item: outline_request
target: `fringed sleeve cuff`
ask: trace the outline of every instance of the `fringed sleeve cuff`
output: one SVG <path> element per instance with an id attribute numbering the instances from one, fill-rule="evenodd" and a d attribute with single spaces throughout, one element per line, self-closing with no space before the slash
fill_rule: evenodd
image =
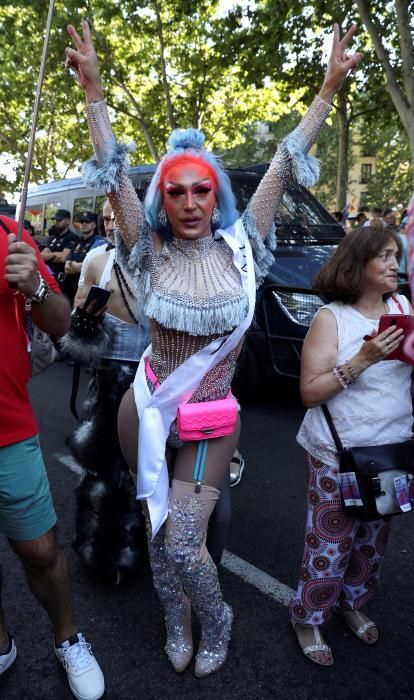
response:
<path id="1" fill-rule="evenodd" d="M 247 208 L 241 217 L 243 225 L 248 236 L 252 249 L 254 264 L 256 283 L 256 287 L 260 286 L 267 274 L 270 267 L 274 261 L 274 252 L 277 246 L 276 233 L 274 222 L 271 226 L 267 238 L 263 239 L 258 229 L 255 215 Z"/>
<path id="2" fill-rule="evenodd" d="M 320 163 L 318 159 L 311 155 L 304 153 L 302 149 L 300 134 L 299 136 L 294 132 L 284 139 L 280 146 L 279 153 L 289 164 L 289 168 L 291 177 L 295 182 L 308 188 L 314 186 L 319 179 L 320 173 Z"/>
<path id="3" fill-rule="evenodd" d="M 298 126 L 281 143 L 280 151 L 282 151 L 283 157 L 289 160 L 291 168 L 291 176 L 297 183 L 306 187 L 313 187 L 317 182 L 320 175 L 320 164 L 318 159 L 308 154 L 309 149 L 316 140 L 323 125 L 332 107 L 319 97 L 316 97 Z"/>
<path id="4" fill-rule="evenodd" d="M 107 153 L 103 161 L 99 162 L 96 157 L 91 158 L 83 164 L 81 171 L 82 176 L 86 186 L 88 187 L 106 192 L 119 192 L 123 184 L 124 179 L 127 175 L 129 164 L 128 153 L 135 151 L 135 144 L 119 144 L 114 141 L 108 146 Z"/>
<path id="5" fill-rule="evenodd" d="M 141 229 L 140 236 L 131 249 L 126 246 L 120 233 L 119 229 L 115 229 L 116 256 L 121 265 L 126 268 L 129 272 L 135 276 L 139 276 L 143 273 L 149 270 L 151 261 L 154 254 L 154 247 L 151 226 L 145 221 Z"/>

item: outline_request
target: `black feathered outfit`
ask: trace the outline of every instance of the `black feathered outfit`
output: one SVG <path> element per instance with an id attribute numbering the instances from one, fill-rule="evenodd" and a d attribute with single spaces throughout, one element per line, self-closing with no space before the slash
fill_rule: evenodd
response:
<path id="1" fill-rule="evenodd" d="M 136 498 L 136 488 L 120 449 L 117 428 L 117 415 L 121 400 L 134 378 L 138 365 L 137 361 L 110 358 L 114 343 L 114 329 L 109 320 L 114 318 L 109 315 L 93 329 L 89 325 L 85 336 L 83 323 L 79 324 L 76 310 L 72 318 L 71 330 L 61 341 L 62 349 L 79 362 L 91 362 L 95 366 L 93 378 L 89 382 L 87 394 L 80 413 L 80 425 L 68 439 L 70 452 L 84 470 L 84 475 L 76 491 L 76 534 L 73 545 L 86 566 L 96 574 L 118 583 L 124 574 L 137 571 L 146 555 L 145 523 L 140 505 Z M 133 343 L 138 359 L 147 341 L 146 331 L 141 327 L 130 324 L 123 324 L 139 341 Z"/>

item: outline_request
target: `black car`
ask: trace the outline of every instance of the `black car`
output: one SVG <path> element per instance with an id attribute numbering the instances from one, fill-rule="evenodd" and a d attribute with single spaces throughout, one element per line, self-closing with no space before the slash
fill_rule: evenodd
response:
<path id="1" fill-rule="evenodd" d="M 15 217 L 16 209 L 16 205 L 14 204 L 9 204 L 7 200 L 3 198 L 0 198 L 0 215 L 3 215 L 8 217 L 13 218 Z"/>
<path id="2" fill-rule="evenodd" d="M 324 302 L 311 292 L 311 283 L 317 272 L 327 260 L 345 234 L 343 229 L 308 190 L 296 185 L 285 192 L 275 218 L 277 241 L 275 259 L 263 284 L 258 292 L 254 322 L 246 336 L 234 383 L 234 390 L 240 400 L 244 402 L 255 399 L 267 388 L 282 378 L 298 378 L 300 371 L 300 353 L 302 343 L 314 314 Z M 244 210 L 256 189 L 267 167 L 264 163 L 245 170 L 227 170 L 237 201 L 239 212 Z M 132 168 L 129 173 L 140 198 L 144 198 L 146 189 L 154 171 L 154 166 Z"/>

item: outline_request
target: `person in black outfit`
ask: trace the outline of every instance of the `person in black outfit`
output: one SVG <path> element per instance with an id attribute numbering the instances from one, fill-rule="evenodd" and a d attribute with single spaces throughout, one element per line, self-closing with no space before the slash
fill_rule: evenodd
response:
<path id="1" fill-rule="evenodd" d="M 48 246 L 41 251 L 41 255 L 43 259 L 47 264 L 58 283 L 62 290 L 65 262 L 72 250 L 79 241 L 78 235 L 71 230 L 70 226 L 71 220 L 71 216 L 69 210 L 58 209 L 53 218 L 54 224 L 50 230 L 51 235 L 53 236 Z"/>
<path id="2" fill-rule="evenodd" d="M 90 211 L 84 211 L 79 218 L 81 237 L 67 257 L 64 267 L 64 271 L 65 275 L 62 289 L 69 298 L 72 303 L 76 294 L 82 265 L 84 259 L 87 253 L 95 246 L 106 242 L 104 238 L 100 236 L 97 230 L 97 215 Z"/>

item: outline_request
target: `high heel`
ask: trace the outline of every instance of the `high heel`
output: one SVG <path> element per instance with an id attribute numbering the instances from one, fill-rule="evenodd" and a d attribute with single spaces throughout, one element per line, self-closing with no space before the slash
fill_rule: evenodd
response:
<path id="1" fill-rule="evenodd" d="M 156 536 L 152 539 L 151 526 L 147 510 L 145 510 L 148 540 L 148 549 L 155 587 L 164 610 L 167 634 L 167 640 L 164 648 L 170 662 L 177 673 L 182 673 L 190 662 L 193 656 L 193 648 L 191 624 L 191 603 L 185 594 L 175 566 L 166 550 L 165 541 L 165 525 L 159 530 Z"/>
<path id="2" fill-rule="evenodd" d="M 229 605 L 224 604 L 222 617 L 219 624 L 211 626 L 207 629 L 203 629 L 202 638 L 195 662 L 195 677 L 201 678 L 215 672 L 221 668 L 227 659 L 233 616 L 232 610 Z M 218 626 L 221 625 L 221 630 Z"/>
<path id="3" fill-rule="evenodd" d="M 191 605 L 187 597 L 185 603 L 186 607 L 186 611 L 184 616 L 179 617 L 179 610 L 173 618 L 166 616 L 167 641 L 164 649 L 174 669 L 178 673 L 182 673 L 187 667 L 192 659 L 194 651 L 192 639 L 191 616 Z"/>

